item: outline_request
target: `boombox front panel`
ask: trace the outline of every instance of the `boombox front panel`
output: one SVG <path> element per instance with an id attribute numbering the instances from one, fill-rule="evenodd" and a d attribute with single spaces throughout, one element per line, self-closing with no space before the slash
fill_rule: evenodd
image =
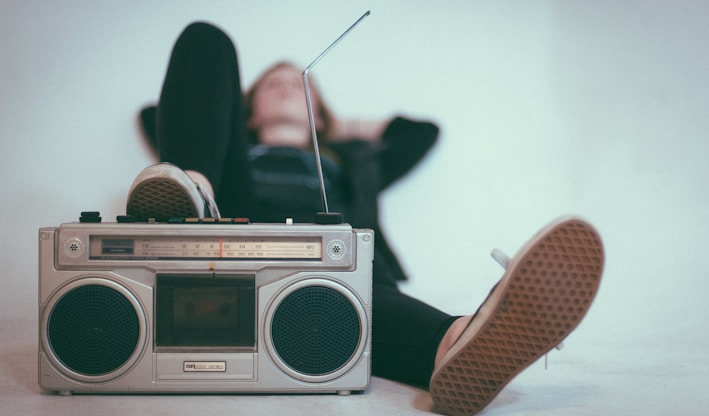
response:
<path id="1" fill-rule="evenodd" d="M 181 236 L 183 228 L 173 225 L 127 229 L 113 225 L 71 225 L 40 229 L 39 270 L 39 382 L 43 389 L 68 393 L 232 392 L 343 393 L 367 388 L 370 376 L 372 231 L 338 227 L 334 238 L 330 226 L 293 227 L 260 225 L 248 237 L 277 234 L 300 240 L 302 234 L 321 236 L 324 248 L 322 261 L 248 259 L 243 261 L 192 259 L 118 259 L 109 257 L 91 260 L 88 255 L 95 235 L 125 237 L 146 239 L 157 232 L 164 243 L 169 235 Z M 189 236 L 229 235 L 230 230 L 191 225 Z M 325 250 L 334 244 L 339 257 L 334 260 Z M 241 226 L 234 234 L 244 240 L 246 231 Z"/>

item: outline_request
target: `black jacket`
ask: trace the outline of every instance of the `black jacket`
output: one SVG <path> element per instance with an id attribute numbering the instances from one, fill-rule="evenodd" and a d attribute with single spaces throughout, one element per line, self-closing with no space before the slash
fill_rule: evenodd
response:
<path id="1" fill-rule="evenodd" d="M 439 130 L 437 126 L 431 123 L 414 121 L 399 117 L 394 119 L 387 127 L 380 142 L 367 142 L 354 140 L 331 145 L 333 149 L 340 157 L 346 169 L 350 191 L 350 199 L 351 211 L 348 220 L 354 227 L 372 228 L 375 232 L 375 273 L 386 273 L 388 279 L 399 280 L 406 280 L 406 276 L 398 260 L 381 229 L 378 208 L 378 194 L 410 171 L 424 156 L 437 140 Z"/>

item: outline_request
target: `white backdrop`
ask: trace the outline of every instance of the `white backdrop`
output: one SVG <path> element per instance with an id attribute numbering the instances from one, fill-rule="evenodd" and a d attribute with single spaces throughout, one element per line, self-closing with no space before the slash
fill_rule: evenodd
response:
<path id="1" fill-rule="evenodd" d="M 651 361 L 682 360 L 684 347 L 705 350 L 709 343 L 707 323 L 709 203 L 708 133 L 709 101 L 708 2 L 679 0 L 583 1 L 446 1 L 393 0 L 374 4 L 358 1 L 86 1 L 58 2 L 3 0 L 0 16 L 0 121 L 2 148 L 0 170 L 3 288 L 0 295 L 0 315 L 17 319 L 19 331 L 36 331 L 37 228 L 76 220 L 82 210 L 99 210 L 108 221 L 123 212 L 126 192 L 135 175 L 153 159 L 140 139 L 136 116 L 141 106 L 157 99 L 172 44 L 181 30 L 192 20 L 208 20 L 224 28 L 237 43 L 246 86 L 269 64 L 283 58 L 305 65 L 367 9 L 373 14 L 314 69 L 314 75 L 336 113 L 343 117 L 387 117 L 398 114 L 434 120 L 442 128 L 441 142 L 416 171 L 385 194 L 381 201 L 386 229 L 412 278 L 404 289 L 452 313 L 471 313 L 502 272 L 487 255 L 494 246 L 513 253 L 534 231 L 559 214 L 578 213 L 597 225 L 607 245 L 606 277 L 594 309 L 571 341 L 620 354 L 627 346 L 642 347 Z"/>

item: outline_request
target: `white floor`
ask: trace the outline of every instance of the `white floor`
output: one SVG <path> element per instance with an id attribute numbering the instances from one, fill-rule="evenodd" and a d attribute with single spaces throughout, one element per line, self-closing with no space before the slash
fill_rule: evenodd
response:
<path id="1" fill-rule="evenodd" d="M 484 411 L 484 415 L 614 415 L 702 415 L 708 402 L 705 392 L 707 371 L 706 353 L 701 345 L 678 344 L 670 347 L 652 347 L 632 346 L 622 340 L 613 339 L 597 342 L 581 335 L 568 337 L 565 350 L 549 354 L 546 370 L 543 359 L 536 363 L 512 382 Z M 0 347 L 0 399 L 3 403 L 0 414 L 44 415 L 48 413 L 77 415 L 116 414 L 162 415 L 167 414 L 254 415 L 289 414 L 295 415 L 370 414 L 407 415 L 435 413 L 430 395 L 424 391 L 374 377 L 367 392 L 346 397 L 331 395 L 79 395 L 64 397 L 41 391 L 37 383 L 37 346 L 35 332 L 30 329 L 36 321 L 26 318 L 2 319 L 3 338 Z"/>
<path id="2" fill-rule="evenodd" d="M 412 278 L 402 289 L 453 314 L 472 313 L 501 273 L 487 253 L 495 246 L 512 254 L 537 229 L 558 215 L 580 213 L 598 227 L 606 246 L 607 260 L 603 284 L 592 310 L 563 348 L 548 355 L 548 369 L 539 361 L 513 381 L 485 411 L 485 415 L 695 415 L 707 413 L 706 377 L 709 373 L 709 255 L 709 176 L 707 126 L 709 115 L 708 4 L 699 0 L 560 1 L 556 0 L 428 3 L 396 0 L 373 6 L 350 1 L 307 0 L 274 6 L 270 1 L 246 6 L 221 1 L 177 2 L 42 2 L 8 0 L 0 14 L 0 145 L 0 236 L 0 277 L 0 414 L 36 415 L 289 414 L 433 414 L 431 398 L 425 391 L 374 378 L 367 393 L 349 397 L 212 395 L 59 397 L 41 392 L 37 382 L 37 229 L 76 220 L 82 210 L 99 210 L 108 222 L 123 212 L 125 194 L 136 173 L 154 160 L 140 140 L 134 118 L 141 105 L 157 100 L 171 45 L 188 22 L 202 18 L 223 26 L 237 41 L 246 85 L 271 62 L 284 58 L 306 64 L 369 6 L 373 14 L 313 71 L 338 116 L 379 117 L 398 113 L 433 119 L 442 127 L 441 141 L 417 171 L 383 195 L 380 206 L 389 237 Z"/>

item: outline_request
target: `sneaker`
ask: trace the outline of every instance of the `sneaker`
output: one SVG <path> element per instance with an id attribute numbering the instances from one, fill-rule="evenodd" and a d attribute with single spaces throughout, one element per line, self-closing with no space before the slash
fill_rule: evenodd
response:
<path id="1" fill-rule="evenodd" d="M 588 311 L 599 288 L 604 261 L 604 253 L 601 239 L 596 230 L 589 224 L 578 218 L 565 218 L 553 222 L 538 233 L 510 260 L 505 273 L 468 325 L 434 370 L 429 387 L 434 403 L 441 412 L 454 416 L 475 414 L 485 408 L 515 376 L 560 343 L 576 328 Z"/>
<path id="2" fill-rule="evenodd" d="M 208 217 L 219 218 L 219 211 L 210 193 L 205 191 L 208 186 L 203 186 L 196 182 L 184 171 L 172 164 L 166 163 L 159 163 L 145 168 L 135 179 L 130 189 L 126 209 L 127 214 L 141 220 L 155 219 L 160 222 L 167 221 L 172 218 L 203 218 Z"/>

